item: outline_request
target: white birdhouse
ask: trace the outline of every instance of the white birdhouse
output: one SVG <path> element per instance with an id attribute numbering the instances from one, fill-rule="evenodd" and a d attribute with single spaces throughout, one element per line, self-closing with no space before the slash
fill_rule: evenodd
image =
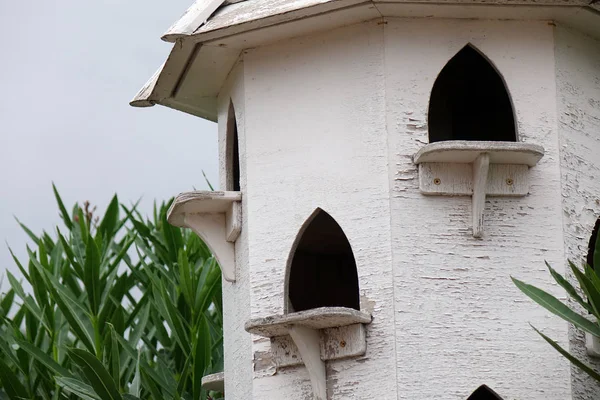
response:
<path id="1" fill-rule="evenodd" d="M 168 216 L 173 225 L 191 228 L 208 243 L 223 271 L 225 373 L 204 378 L 209 388 L 224 384 L 226 399 L 313 399 L 328 400 L 389 399 L 428 400 L 504 399 L 553 400 L 594 398 L 598 389 L 528 327 L 530 322 L 590 363 L 582 335 L 528 300 L 513 285 L 509 276 L 520 277 L 563 297 L 559 288 L 551 286 L 544 260 L 560 270 L 568 258 L 579 264 L 585 258 L 589 237 L 600 209 L 600 5 L 586 0 L 454 0 L 434 1 L 374 0 L 198 0 L 162 38 L 175 44 L 166 62 L 132 101 L 133 106 L 163 105 L 219 123 L 221 191 L 181 193 Z M 589 353 L 600 347 L 588 342 Z"/>

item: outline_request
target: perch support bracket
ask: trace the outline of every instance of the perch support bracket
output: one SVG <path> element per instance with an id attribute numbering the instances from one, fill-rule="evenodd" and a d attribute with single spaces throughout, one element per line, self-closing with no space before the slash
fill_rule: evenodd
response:
<path id="1" fill-rule="evenodd" d="M 474 237 L 478 238 L 482 237 L 484 228 L 483 215 L 487 196 L 498 196 L 519 197 L 526 196 L 529 192 L 528 170 L 538 162 L 544 155 L 544 148 L 538 145 L 510 142 L 462 141 L 445 141 L 430 144 L 423 147 L 413 158 L 414 163 L 419 165 L 419 185 L 421 193 L 426 195 L 461 196 L 467 195 L 472 197 L 472 232 Z"/>
<path id="2" fill-rule="evenodd" d="M 196 191 L 179 194 L 176 198 L 168 211 L 167 220 L 173 226 L 189 228 L 202 238 L 213 253 L 221 268 L 224 279 L 230 282 L 235 282 L 235 254 L 234 243 L 239 236 L 242 227 L 241 206 L 241 192 Z"/>
<path id="3" fill-rule="evenodd" d="M 364 324 L 371 323 L 371 315 L 357 310 L 341 307 L 324 307 L 304 311 L 250 320 L 246 323 L 245 328 L 248 332 L 271 338 L 271 347 L 275 362 L 278 368 L 302 364 L 306 366 L 310 378 L 315 400 L 326 400 L 326 361 L 361 356 L 366 353 L 366 337 Z"/>

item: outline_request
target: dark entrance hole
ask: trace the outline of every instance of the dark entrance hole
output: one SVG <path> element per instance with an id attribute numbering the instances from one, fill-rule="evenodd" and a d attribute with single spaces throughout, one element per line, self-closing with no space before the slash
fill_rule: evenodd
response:
<path id="1" fill-rule="evenodd" d="M 592 232 L 588 246 L 587 263 L 593 269 L 600 268 L 600 265 L 595 265 L 594 259 L 594 255 L 596 247 L 596 243 L 598 239 L 598 236 L 600 228 L 600 217 L 596 222 Z M 600 258 L 600 254 L 596 254 L 596 258 Z"/>
<path id="2" fill-rule="evenodd" d="M 502 398 L 496 393 L 486 385 L 482 385 L 471 394 L 467 400 L 502 400 Z"/>
<path id="3" fill-rule="evenodd" d="M 354 256 L 349 241 L 338 223 L 327 213 L 321 209 L 317 209 L 301 233 L 292 257 L 288 286 L 289 300 L 294 311 L 301 311 L 321 307 L 330 307 L 337 306 L 360 310 L 358 276 Z"/>
<path id="4" fill-rule="evenodd" d="M 432 89 L 428 115 L 429 139 L 431 143 L 439 141 L 452 140 L 501 141 L 516 141 L 516 132 L 513 107 L 502 77 L 484 56 L 470 45 L 467 45 L 448 62 L 437 78 Z"/>
<path id="5" fill-rule="evenodd" d="M 226 143 L 226 190 L 233 191 L 240 191 L 240 168 L 239 151 L 238 130 L 233 103 L 231 102 L 229 107 L 227 124 Z"/>

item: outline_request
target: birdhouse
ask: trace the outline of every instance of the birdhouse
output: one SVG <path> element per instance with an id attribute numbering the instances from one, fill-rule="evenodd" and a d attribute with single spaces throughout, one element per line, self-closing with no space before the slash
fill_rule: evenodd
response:
<path id="1" fill-rule="evenodd" d="M 578 264 L 585 260 L 588 243 L 600 206 L 600 5 L 586 0 L 448 1 L 357 0 L 198 0 L 162 37 L 174 45 L 168 59 L 132 101 L 132 106 L 162 105 L 219 123 L 220 190 L 179 194 L 168 215 L 171 225 L 190 228 L 205 240 L 219 262 L 223 275 L 224 337 L 225 363 L 223 374 L 205 377 L 206 387 L 224 387 L 226 399 L 450 399 L 581 399 L 598 389 L 529 327 L 530 322 L 593 365 L 595 358 L 587 355 L 584 335 L 529 301 L 511 284 L 511 274 L 565 297 L 551 282 L 543 261 L 560 270 L 569 258 Z"/>

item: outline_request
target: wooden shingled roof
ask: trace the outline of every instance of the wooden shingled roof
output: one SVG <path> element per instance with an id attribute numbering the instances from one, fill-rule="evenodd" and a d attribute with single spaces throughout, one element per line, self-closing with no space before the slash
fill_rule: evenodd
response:
<path id="1" fill-rule="evenodd" d="M 587 0 L 196 0 L 194 4 L 172 25 L 162 37 L 165 41 L 174 43 L 173 49 L 165 62 L 136 95 L 130 104 L 137 107 L 146 107 L 159 104 L 192 114 L 213 121 L 217 119 L 216 98 L 227 76 L 244 49 L 260 46 L 274 41 L 380 18 L 394 17 L 413 18 L 425 17 L 429 18 L 535 20 L 550 21 L 571 27 L 593 37 L 600 38 L 600 2 Z M 330 17 L 335 12 L 335 18 Z"/>

